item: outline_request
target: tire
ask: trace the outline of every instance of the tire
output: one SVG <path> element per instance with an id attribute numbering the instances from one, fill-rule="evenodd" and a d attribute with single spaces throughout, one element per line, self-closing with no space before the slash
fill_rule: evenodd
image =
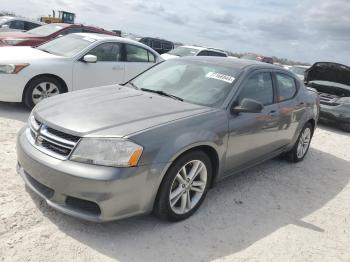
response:
<path id="1" fill-rule="evenodd" d="M 43 76 L 34 79 L 29 82 L 26 87 L 23 96 L 23 101 L 26 107 L 27 107 L 31 109 L 38 103 L 43 99 L 56 95 L 60 94 L 64 92 L 64 88 L 61 82 L 56 79 L 57 78 L 47 76 Z M 39 94 L 41 89 L 41 97 Z"/>
<path id="2" fill-rule="evenodd" d="M 154 210 L 155 215 L 164 220 L 173 221 L 181 221 L 191 216 L 200 206 L 205 198 L 211 184 L 212 178 L 212 164 L 207 154 L 201 151 L 192 151 L 178 158 L 168 170 L 160 186 L 155 203 Z M 180 183 L 181 179 L 189 178 L 191 173 L 192 168 L 196 168 L 197 163 L 200 172 L 191 179 L 185 183 Z M 187 191 L 179 194 L 180 198 L 176 201 L 176 193 L 182 191 Z M 187 203 L 183 211 L 183 202 Z M 188 176 L 185 175 L 183 167 L 184 167 Z M 189 195 L 190 199 L 189 204 L 187 201 Z M 178 175 L 181 177 L 179 181 Z"/>
<path id="3" fill-rule="evenodd" d="M 313 134 L 313 126 L 309 123 L 307 123 L 304 127 L 300 133 L 296 142 L 292 149 L 288 152 L 286 154 L 289 161 L 296 163 L 302 161 L 305 157 L 309 149 L 311 142 Z M 303 137 L 303 135 L 306 133 L 304 132 L 309 132 L 309 139 L 307 145 L 305 144 L 306 140 L 305 141 Z M 304 153 L 300 154 L 301 152 L 299 147 L 301 142 L 302 144 L 307 147 L 303 147 L 303 152 Z M 303 138 L 304 142 L 304 143 L 301 141 Z"/>

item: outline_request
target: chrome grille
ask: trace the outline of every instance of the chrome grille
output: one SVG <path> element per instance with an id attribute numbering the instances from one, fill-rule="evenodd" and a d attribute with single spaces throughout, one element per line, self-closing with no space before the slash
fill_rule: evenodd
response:
<path id="1" fill-rule="evenodd" d="M 324 93 L 319 93 L 320 101 L 320 103 L 326 105 L 331 106 L 335 106 L 339 105 L 336 101 L 339 97 L 335 95 Z"/>
<path id="2" fill-rule="evenodd" d="M 27 137 L 31 144 L 39 150 L 51 156 L 59 159 L 64 160 L 68 159 L 71 153 L 79 141 L 80 137 L 74 136 L 57 130 L 49 127 L 35 119 L 32 115 L 29 121 L 29 127 L 26 132 L 27 133 Z"/>

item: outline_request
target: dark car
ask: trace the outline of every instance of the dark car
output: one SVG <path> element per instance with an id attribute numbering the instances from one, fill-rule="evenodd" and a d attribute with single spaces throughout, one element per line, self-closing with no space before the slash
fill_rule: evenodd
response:
<path id="1" fill-rule="evenodd" d="M 112 35 L 117 35 L 113 32 L 107 31 L 103 29 L 95 27 L 78 24 L 53 23 L 41 26 L 33 29 L 26 32 L 0 32 L 0 46 L 36 46 L 40 45 L 45 42 L 49 41 L 55 38 L 66 35 L 72 33 L 79 33 L 83 32 L 88 33 L 96 33 Z"/>
<path id="2" fill-rule="evenodd" d="M 144 44 L 145 44 L 150 47 L 156 51 L 160 54 L 166 53 L 173 49 L 174 49 L 174 43 L 170 41 L 157 38 L 145 37 L 138 41 Z"/>
<path id="3" fill-rule="evenodd" d="M 271 57 L 255 54 L 246 54 L 241 57 L 241 59 L 253 60 L 267 63 L 271 64 L 275 63 L 273 61 L 273 58 Z"/>
<path id="4" fill-rule="evenodd" d="M 306 85 L 315 89 L 319 92 L 321 108 L 320 119 L 327 122 L 332 122 L 338 125 L 342 129 L 350 133 L 350 67 L 342 64 L 327 62 L 317 62 L 312 67 L 305 71 L 304 82 L 305 80 Z"/>
<path id="5" fill-rule="evenodd" d="M 318 94 L 308 90 L 294 74 L 276 66 L 244 60 L 213 57 L 188 57 L 174 59 L 160 63 L 123 85 L 116 85 L 88 89 L 60 95 L 43 100 L 33 109 L 28 125 L 19 132 L 17 145 L 18 161 L 18 171 L 30 189 L 46 200 L 49 206 L 67 214 L 94 221 L 104 221 L 118 219 L 154 211 L 161 218 L 176 221 L 187 218 L 199 208 L 211 186 L 224 178 L 281 154 L 287 154 L 292 162 L 302 161 L 307 153 L 318 118 Z"/>

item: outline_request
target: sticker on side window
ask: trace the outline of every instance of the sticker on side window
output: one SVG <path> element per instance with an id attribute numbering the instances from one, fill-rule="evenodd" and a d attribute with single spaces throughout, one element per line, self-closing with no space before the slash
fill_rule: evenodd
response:
<path id="1" fill-rule="evenodd" d="M 213 72 L 208 72 L 206 75 L 207 78 L 210 78 L 218 80 L 227 82 L 228 83 L 234 83 L 232 82 L 236 79 L 234 77 L 227 75 L 219 73 Z"/>

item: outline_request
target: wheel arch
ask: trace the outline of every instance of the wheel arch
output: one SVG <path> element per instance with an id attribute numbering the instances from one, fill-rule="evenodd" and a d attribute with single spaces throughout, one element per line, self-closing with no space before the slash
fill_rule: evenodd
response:
<path id="1" fill-rule="evenodd" d="M 23 90 L 22 97 L 22 102 L 24 101 L 24 97 L 25 93 L 29 86 L 31 82 L 41 77 L 50 77 L 55 79 L 61 83 L 63 88 L 64 88 L 64 93 L 67 92 L 68 92 L 68 87 L 65 81 L 60 77 L 56 75 L 52 74 L 41 74 L 33 77 L 28 81 Z"/>

